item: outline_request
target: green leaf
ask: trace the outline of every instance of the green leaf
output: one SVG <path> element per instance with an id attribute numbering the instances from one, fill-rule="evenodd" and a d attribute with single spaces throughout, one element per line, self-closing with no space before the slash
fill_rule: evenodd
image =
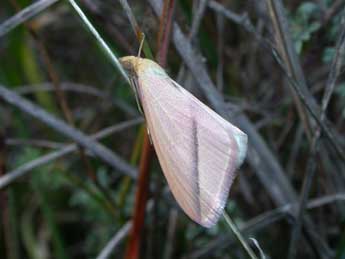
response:
<path id="1" fill-rule="evenodd" d="M 318 5 L 314 4 L 316 3 L 309 2 L 305 2 L 300 5 L 297 11 L 297 17 L 306 21 L 308 21 L 312 16 L 313 15 L 319 11 Z"/>
<path id="2" fill-rule="evenodd" d="M 325 48 L 325 49 L 323 53 L 322 60 L 325 63 L 330 63 L 332 60 L 335 54 L 335 49 L 332 47 L 329 47 Z"/>
<path id="3" fill-rule="evenodd" d="M 317 32 L 320 29 L 321 25 L 318 20 L 315 20 L 315 16 L 319 15 L 319 6 L 311 2 L 306 2 L 301 4 L 294 15 L 291 18 L 291 26 L 290 26 L 293 39 L 295 43 L 295 48 L 297 53 L 301 53 L 303 48 L 304 43 L 308 42 L 311 38 L 313 33 Z"/>

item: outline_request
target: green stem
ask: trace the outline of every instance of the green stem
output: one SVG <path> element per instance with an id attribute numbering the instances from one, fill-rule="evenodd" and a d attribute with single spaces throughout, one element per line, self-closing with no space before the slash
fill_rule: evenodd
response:
<path id="1" fill-rule="evenodd" d="M 240 232 L 237 228 L 235 224 L 226 212 L 224 210 L 223 215 L 224 217 L 231 230 L 232 230 L 235 235 L 240 242 L 244 249 L 247 253 L 251 259 L 257 259 L 257 257 L 253 251 L 247 243 L 244 238 Z"/>
<path id="2" fill-rule="evenodd" d="M 120 72 L 123 77 L 129 82 L 129 80 L 128 76 L 122 67 L 118 59 L 113 53 L 110 48 L 100 35 L 98 32 L 91 23 L 78 5 L 74 0 L 68 0 L 72 6 L 76 11 L 79 15 L 88 28 L 95 37 L 110 58 L 110 59 L 115 66 Z"/>

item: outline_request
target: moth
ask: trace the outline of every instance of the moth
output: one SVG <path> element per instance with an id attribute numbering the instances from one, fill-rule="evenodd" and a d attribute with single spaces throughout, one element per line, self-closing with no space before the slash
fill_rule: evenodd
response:
<path id="1" fill-rule="evenodd" d="M 133 56 L 121 57 L 120 62 L 127 72 L 139 106 L 145 117 L 150 137 L 166 179 L 175 199 L 189 217 L 196 222 L 205 227 L 210 227 L 214 225 L 222 214 L 228 196 L 229 190 L 235 176 L 235 171 L 242 163 L 245 157 L 247 148 L 247 135 L 213 111 L 168 76 L 164 69 L 152 60 Z"/>

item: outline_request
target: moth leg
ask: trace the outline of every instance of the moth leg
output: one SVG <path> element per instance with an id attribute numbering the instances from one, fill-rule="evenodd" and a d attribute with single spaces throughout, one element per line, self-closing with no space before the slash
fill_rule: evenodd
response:
<path id="1" fill-rule="evenodd" d="M 146 127 L 148 136 L 149 136 L 149 140 L 151 145 L 153 145 L 153 144 L 150 132 L 148 127 Z"/>
<path id="2" fill-rule="evenodd" d="M 135 98 L 139 112 L 144 115 L 142 107 L 138 93 L 138 91 L 139 89 L 135 79 L 130 79 L 130 85 L 131 85 L 134 92 Z"/>

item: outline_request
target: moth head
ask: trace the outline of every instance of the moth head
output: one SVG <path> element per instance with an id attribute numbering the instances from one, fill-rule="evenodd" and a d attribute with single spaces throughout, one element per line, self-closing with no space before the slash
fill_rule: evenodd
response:
<path id="1" fill-rule="evenodd" d="M 121 58 L 120 57 L 119 61 L 126 71 L 131 78 L 138 78 L 140 74 L 152 74 L 152 73 L 156 76 L 162 76 L 166 77 L 167 75 L 164 70 L 160 65 L 153 61 L 149 59 L 137 57 L 135 56 L 126 56 Z"/>
<path id="2" fill-rule="evenodd" d="M 129 75 L 131 77 L 132 77 L 136 76 L 140 58 L 133 56 L 126 56 L 119 59 L 119 60 L 121 64 L 126 71 Z"/>

